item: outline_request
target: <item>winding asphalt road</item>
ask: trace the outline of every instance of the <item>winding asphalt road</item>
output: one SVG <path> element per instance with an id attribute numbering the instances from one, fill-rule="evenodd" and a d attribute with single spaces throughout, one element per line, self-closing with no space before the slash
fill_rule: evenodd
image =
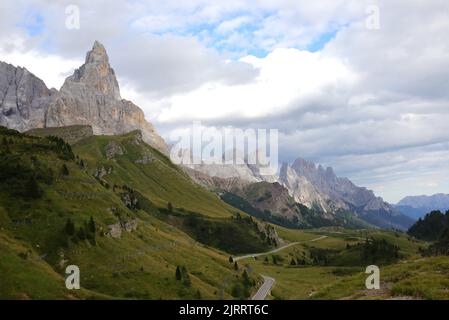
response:
<path id="1" fill-rule="evenodd" d="M 275 282 L 275 279 L 273 278 L 262 275 L 261 274 L 262 278 L 263 276 L 264 282 L 262 285 L 254 295 L 251 299 L 252 300 L 264 300 L 269 293 L 271 289 Z"/>
<path id="2" fill-rule="evenodd" d="M 322 236 L 311 240 L 290 243 L 283 246 L 267 252 L 262 253 L 252 254 L 242 256 L 233 258 L 233 261 L 238 261 L 243 259 L 252 258 L 269 254 L 276 253 L 287 248 L 295 245 L 309 242 L 313 242 L 321 240 L 328 237 L 326 236 Z M 271 289 L 275 282 L 275 279 L 261 274 L 262 278 L 264 279 L 264 283 L 262 285 L 250 300 L 265 300 L 266 296 L 269 294 Z"/>
<path id="3" fill-rule="evenodd" d="M 310 240 L 298 242 L 293 242 L 280 247 L 267 252 L 260 253 L 254 254 L 250 254 L 238 257 L 233 257 L 233 261 L 237 261 L 249 258 L 254 258 L 260 256 L 267 255 L 279 252 L 280 251 L 292 246 L 309 242 L 313 242 L 321 240 L 325 238 L 327 238 L 327 236 L 323 236 Z"/>

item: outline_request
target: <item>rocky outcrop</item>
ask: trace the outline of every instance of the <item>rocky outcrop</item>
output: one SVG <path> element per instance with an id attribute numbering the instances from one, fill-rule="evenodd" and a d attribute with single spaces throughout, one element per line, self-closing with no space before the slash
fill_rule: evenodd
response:
<path id="1" fill-rule="evenodd" d="M 24 69 L 1 63 L 0 68 L 0 105 L 1 111 L 0 124 L 21 131 L 37 128 L 59 127 L 75 125 L 91 125 L 94 135 L 113 135 L 124 134 L 136 130 L 140 130 L 144 141 L 164 153 L 168 153 L 168 148 L 153 126 L 145 120 L 143 111 L 137 106 L 131 102 L 121 98 L 119 86 L 114 71 L 109 64 L 109 59 L 105 49 L 99 42 L 95 41 L 92 50 L 88 52 L 84 64 L 69 77 L 65 81 L 59 92 L 55 90 L 49 90 L 42 81 Z"/>
<path id="2" fill-rule="evenodd" d="M 234 164 L 210 164 L 205 163 L 197 160 L 198 164 L 197 163 L 185 165 L 184 166 L 197 172 L 200 172 L 210 177 L 214 177 L 224 179 L 237 179 L 249 183 L 262 182 L 260 181 L 276 182 L 278 178 L 274 175 L 263 175 L 261 170 L 262 166 L 257 163 L 253 164 L 248 162 L 248 157 L 242 152 L 236 149 L 227 151 L 227 155 L 223 154 L 223 163 L 224 163 L 224 159 L 233 159 Z M 191 152 L 187 149 L 181 151 L 187 155 Z"/>
<path id="3" fill-rule="evenodd" d="M 45 126 L 50 127 L 56 127 L 77 124 L 88 124 L 92 126 L 94 134 L 98 135 L 102 134 L 111 135 L 124 134 L 137 129 L 142 132 L 143 140 L 160 151 L 167 152 L 167 147 L 164 141 L 156 132 L 153 126 L 145 120 L 143 111 L 131 102 L 121 98 L 118 83 L 116 79 L 114 70 L 109 66 L 109 59 L 105 49 L 99 42 L 95 41 L 93 48 L 87 54 L 85 62 L 73 75 L 67 78 L 59 93 L 52 99 L 46 113 Z"/>
<path id="4" fill-rule="evenodd" d="M 251 184 L 251 182 L 234 177 L 228 178 L 222 178 L 215 176 L 211 176 L 203 172 L 199 171 L 186 167 L 184 167 L 184 171 L 190 176 L 192 180 L 208 189 L 217 190 L 232 191 L 236 189 L 239 190 L 245 186 Z"/>
<path id="5" fill-rule="evenodd" d="M 268 242 L 275 247 L 277 247 L 285 244 L 285 241 L 281 238 L 279 236 L 275 228 L 271 225 L 263 222 L 257 221 L 255 221 L 257 228 L 259 232 L 264 234 L 266 239 L 268 239 Z"/>
<path id="6" fill-rule="evenodd" d="M 103 177 L 107 175 L 112 173 L 113 168 L 111 167 L 107 167 L 102 165 L 98 167 L 94 170 L 93 176 L 96 178 L 101 180 Z"/>
<path id="7" fill-rule="evenodd" d="M 111 159 L 117 156 L 125 154 L 124 153 L 124 151 L 120 144 L 114 141 L 111 141 L 106 145 L 105 150 L 106 158 L 109 159 Z"/>
<path id="8" fill-rule="evenodd" d="M 0 125 L 20 131 L 24 131 L 32 128 L 43 127 L 45 124 L 45 113 L 49 103 L 51 96 L 55 94 L 55 91 L 49 90 L 44 83 L 44 82 L 35 76 L 26 69 L 21 67 L 16 67 L 0 61 Z"/>
<path id="9" fill-rule="evenodd" d="M 126 220 L 121 220 L 117 223 L 108 225 L 108 231 L 106 232 L 106 236 L 119 239 L 122 235 L 123 230 L 124 231 L 128 232 L 132 232 L 137 230 L 138 224 L 137 219 L 130 219 Z"/>
<path id="10" fill-rule="evenodd" d="M 108 232 L 105 234 L 113 238 L 121 238 L 122 230 L 121 226 L 119 222 L 118 222 L 115 224 L 108 225 Z"/>
<path id="11" fill-rule="evenodd" d="M 141 158 L 134 161 L 134 163 L 139 164 L 143 164 L 145 165 L 150 163 L 154 161 L 155 161 L 155 157 L 149 152 L 148 151 L 143 153 Z"/>

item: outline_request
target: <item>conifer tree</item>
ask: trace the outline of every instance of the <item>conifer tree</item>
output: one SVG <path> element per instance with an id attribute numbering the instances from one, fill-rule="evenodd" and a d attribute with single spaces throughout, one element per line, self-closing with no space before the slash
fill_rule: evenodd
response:
<path id="1" fill-rule="evenodd" d="M 71 219 L 69 218 L 66 223 L 65 227 L 65 231 L 69 236 L 73 236 L 75 233 L 75 225 Z"/>
<path id="2" fill-rule="evenodd" d="M 176 280 L 180 281 L 181 279 L 182 281 L 182 276 L 181 271 L 179 266 L 176 267 L 176 272 L 175 274 Z"/>

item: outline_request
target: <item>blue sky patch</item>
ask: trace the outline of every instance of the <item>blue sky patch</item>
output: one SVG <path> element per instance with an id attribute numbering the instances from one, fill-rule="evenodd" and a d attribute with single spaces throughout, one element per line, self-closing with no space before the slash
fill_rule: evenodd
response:
<path id="1" fill-rule="evenodd" d="M 43 33 L 44 29 L 44 18 L 41 14 L 37 12 L 31 11 L 32 12 L 28 12 L 24 17 L 23 20 L 16 24 L 19 28 L 25 29 L 28 35 L 31 36 L 37 36 Z"/>

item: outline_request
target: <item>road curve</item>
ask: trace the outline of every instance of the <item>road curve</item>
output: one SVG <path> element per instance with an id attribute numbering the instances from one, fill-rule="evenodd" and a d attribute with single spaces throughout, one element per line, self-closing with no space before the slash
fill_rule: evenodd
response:
<path id="1" fill-rule="evenodd" d="M 249 258 L 252 258 L 269 254 L 276 253 L 287 248 L 295 245 L 309 242 L 313 242 L 321 240 L 325 238 L 327 238 L 327 236 L 323 236 L 310 240 L 298 242 L 293 242 L 280 247 L 267 252 L 252 254 L 250 254 L 238 257 L 233 257 L 233 261 L 237 261 Z"/>
<path id="2" fill-rule="evenodd" d="M 254 295 L 251 299 L 252 300 L 265 300 L 266 297 L 269 293 L 271 289 L 275 282 L 275 279 L 273 278 L 262 275 L 261 274 L 262 278 L 263 276 L 264 282 L 262 285 Z"/>
<path id="3" fill-rule="evenodd" d="M 264 282 L 262 285 L 250 300 L 264 300 L 270 291 L 275 282 L 275 279 L 261 274 L 264 280 Z M 310 240 L 299 242 L 294 242 L 264 253 L 252 254 L 233 258 L 234 261 L 238 261 L 243 259 L 265 255 L 278 252 L 291 246 L 303 243 L 309 242 L 313 242 L 321 240 L 328 237 L 326 236 L 322 236 L 317 238 Z"/>

